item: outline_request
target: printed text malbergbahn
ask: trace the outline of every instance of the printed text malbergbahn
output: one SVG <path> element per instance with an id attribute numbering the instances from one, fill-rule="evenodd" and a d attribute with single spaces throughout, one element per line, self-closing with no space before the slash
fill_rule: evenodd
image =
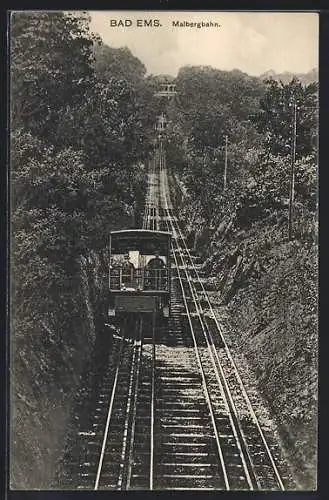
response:
<path id="1" fill-rule="evenodd" d="M 201 21 L 199 22 L 179 21 L 172 21 L 172 26 L 175 27 L 181 27 L 179 28 L 189 27 L 194 28 L 192 27 L 201 28 L 213 28 L 211 27 L 217 28 L 221 26 L 219 23 L 210 21 L 206 22 Z"/>

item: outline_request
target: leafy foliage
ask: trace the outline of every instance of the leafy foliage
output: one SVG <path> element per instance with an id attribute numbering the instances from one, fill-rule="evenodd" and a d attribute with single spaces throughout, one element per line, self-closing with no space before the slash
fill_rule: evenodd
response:
<path id="1" fill-rule="evenodd" d="M 13 126 L 24 126 L 42 137 L 47 137 L 60 118 L 60 111 L 68 104 L 74 102 L 80 102 L 89 83 L 89 79 L 92 74 L 92 50 L 93 40 L 89 32 L 89 20 L 87 15 L 65 14 L 61 12 L 17 12 L 12 14 L 11 23 L 11 49 L 12 113 Z"/>
<path id="2" fill-rule="evenodd" d="M 283 155 L 289 153 L 292 146 L 294 122 L 294 107 L 296 104 L 296 127 L 297 131 L 296 150 L 296 157 L 298 158 L 315 152 L 317 145 L 317 83 L 311 83 L 305 87 L 294 77 L 289 83 L 285 84 L 272 79 L 266 80 L 267 90 L 264 97 L 260 102 L 260 109 L 252 118 L 259 132 L 265 136 L 267 148 L 271 154 L 279 154 Z"/>
<path id="3" fill-rule="evenodd" d="M 230 213 L 238 226 L 248 227 L 253 221 L 273 216 L 280 218 L 286 216 L 288 207 L 293 131 L 293 103 L 297 106 L 296 122 L 297 136 L 296 142 L 295 193 L 296 201 L 295 224 L 300 225 L 297 219 L 303 211 L 303 221 L 308 216 L 310 223 L 314 220 L 310 210 L 314 210 L 316 194 L 316 127 L 317 83 L 303 85 L 295 78 L 286 84 L 270 79 L 263 83 L 238 71 L 224 72 L 208 67 L 187 67 L 180 70 L 176 82 L 179 93 L 179 101 L 175 109 L 168 108 L 168 114 L 174 124 L 171 129 L 170 141 L 177 145 L 169 150 L 169 160 L 182 175 L 191 203 L 195 205 L 199 216 L 209 225 L 220 224 L 224 215 Z M 227 155 L 227 177 L 229 196 L 223 193 L 225 157 Z M 225 152 L 225 136 L 228 136 L 228 148 Z"/>
<path id="4" fill-rule="evenodd" d="M 129 49 L 127 47 L 121 48 L 113 48 L 103 44 L 95 44 L 94 49 L 95 61 L 94 65 L 97 78 L 106 82 L 110 80 L 114 77 L 120 80 L 128 80 L 136 86 L 142 84 L 144 78 L 146 73 L 146 69 L 139 59 L 133 56 Z"/>

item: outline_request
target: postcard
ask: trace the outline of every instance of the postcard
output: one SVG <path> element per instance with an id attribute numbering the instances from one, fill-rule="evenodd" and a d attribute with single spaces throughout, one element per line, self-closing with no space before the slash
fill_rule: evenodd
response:
<path id="1" fill-rule="evenodd" d="M 318 14 L 310 12 L 214 11 L 67 11 L 34 10 L 10 12 L 10 399 L 9 428 L 10 489 L 14 490 L 275 491 L 317 490 L 318 354 L 318 222 Z"/>

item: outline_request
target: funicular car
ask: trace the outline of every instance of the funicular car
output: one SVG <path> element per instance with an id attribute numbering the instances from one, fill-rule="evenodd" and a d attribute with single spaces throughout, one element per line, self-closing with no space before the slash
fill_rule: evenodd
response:
<path id="1" fill-rule="evenodd" d="M 170 311 L 170 246 L 171 236 L 169 232 L 136 229 L 115 231 L 110 233 L 109 252 L 109 302 L 108 315 L 113 317 L 127 313 L 155 313 L 164 318 L 168 318 Z"/>

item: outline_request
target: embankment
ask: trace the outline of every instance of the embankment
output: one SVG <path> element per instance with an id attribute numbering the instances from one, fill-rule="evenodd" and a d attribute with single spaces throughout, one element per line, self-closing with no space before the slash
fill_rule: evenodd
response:
<path id="1" fill-rule="evenodd" d="M 57 462 L 61 456 L 72 409 L 84 369 L 97 342 L 104 320 L 101 300 L 104 276 L 101 263 L 96 254 L 91 254 L 86 258 L 79 259 L 77 274 L 70 280 L 69 294 L 62 290 L 53 290 L 51 302 L 45 297 L 39 297 L 34 309 L 34 315 L 20 319 L 19 308 L 15 306 L 11 330 L 11 429 L 10 465 L 11 473 L 11 489 L 53 489 Z"/>

